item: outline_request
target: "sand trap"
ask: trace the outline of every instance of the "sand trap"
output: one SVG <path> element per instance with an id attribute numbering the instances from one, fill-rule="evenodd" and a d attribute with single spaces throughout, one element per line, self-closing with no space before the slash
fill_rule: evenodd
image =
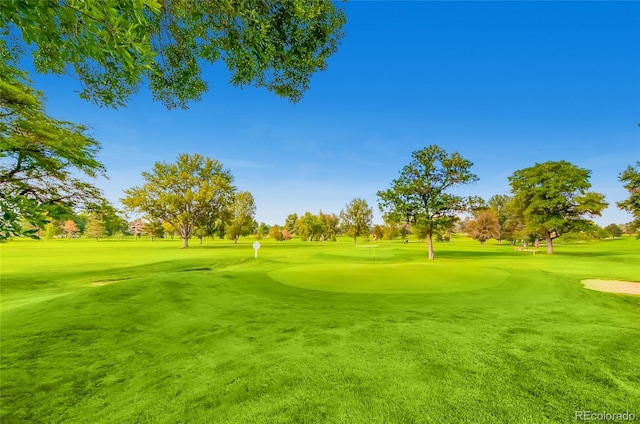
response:
<path id="1" fill-rule="evenodd" d="M 615 293 L 621 293 L 635 295 L 640 295 L 640 282 L 632 282 L 616 280 L 587 279 L 581 281 L 586 288 L 594 290 Z"/>

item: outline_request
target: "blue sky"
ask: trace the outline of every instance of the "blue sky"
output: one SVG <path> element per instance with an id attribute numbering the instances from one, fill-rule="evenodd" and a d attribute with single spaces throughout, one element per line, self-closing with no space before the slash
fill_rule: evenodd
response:
<path id="1" fill-rule="evenodd" d="M 356 1 L 341 5 L 347 13 L 346 35 L 337 54 L 330 59 L 328 70 L 316 75 L 302 101 L 294 105 L 263 90 L 232 87 L 222 63 L 206 69 L 209 91 L 200 102 L 191 104 L 190 109 L 168 111 L 143 89 L 122 110 L 102 109 L 78 98 L 79 83 L 70 77 L 33 76 L 36 86 L 47 94 L 47 112 L 58 118 L 90 125 L 92 135 L 102 143 L 100 158 L 107 167 L 110 180 L 97 181 L 107 197 L 117 205 L 123 189 L 142 184 L 141 171 L 150 170 L 155 161 L 173 162 L 179 153 L 199 153 L 218 159 L 233 173 L 238 189 L 251 191 L 257 202 L 257 220 L 280 225 L 289 213 L 319 212 L 338 213 L 352 198 L 363 197 L 373 206 L 378 220 L 376 191 L 388 188 L 402 167 L 411 160 L 411 152 L 434 143 L 469 159 L 481 181 L 456 192 L 486 197 L 509 193 L 508 176 L 519 169 L 550 160 L 566 160 L 592 171 L 593 190 L 605 193 L 611 206 L 596 221 L 600 224 L 630 222 L 631 217 L 614 206 L 628 195 L 617 180 L 618 173 L 640 158 L 640 2 L 506 2 Z"/>

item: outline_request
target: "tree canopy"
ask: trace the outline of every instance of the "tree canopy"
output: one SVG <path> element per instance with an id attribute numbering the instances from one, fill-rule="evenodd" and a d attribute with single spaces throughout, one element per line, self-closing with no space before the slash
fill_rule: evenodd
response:
<path id="1" fill-rule="evenodd" d="M 607 205 L 602 194 L 588 191 L 591 186 L 589 182 L 591 171 L 580 168 L 566 161 L 551 161 L 535 165 L 515 172 L 509 179 L 514 197 L 512 201 L 523 218 L 526 232 L 544 234 L 547 245 L 547 253 L 552 254 L 553 248 L 551 232 L 555 230 L 559 233 L 588 226 L 590 222 L 586 218 L 598 216 Z"/>
<path id="2" fill-rule="evenodd" d="M 493 210 L 485 210 L 478 213 L 474 220 L 470 221 L 466 226 L 465 230 L 469 236 L 479 241 L 484 246 L 485 241 L 492 238 L 499 239 L 500 235 L 500 225 L 498 217 Z"/>
<path id="3" fill-rule="evenodd" d="M 326 70 L 328 58 L 337 51 L 346 19 L 343 11 L 330 0 L 261 0 L 248 2 L 225 0 L 172 0 L 30 1 L 6 0 L 0 2 L 0 35 L 7 40 L 9 49 L 20 49 L 20 37 L 32 50 L 35 68 L 39 73 L 72 74 L 82 83 L 81 97 L 100 105 L 122 107 L 131 95 L 137 92 L 144 80 L 148 81 L 153 97 L 170 108 L 185 107 L 189 101 L 198 100 L 209 87 L 202 77 L 202 64 L 224 62 L 230 73 L 230 81 L 233 85 L 262 87 L 294 102 L 300 100 L 314 72 Z"/>
<path id="4" fill-rule="evenodd" d="M 227 238 L 233 240 L 236 244 L 240 236 L 245 236 L 251 233 L 255 218 L 256 208 L 254 198 L 251 193 L 244 191 L 236 194 L 230 207 L 229 212 L 230 217 L 226 226 L 226 234 Z"/>
<path id="5" fill-rule="evenodd" d="M 299 217 L 296 223 L 296 232 L 299 236 L 301 240 L 312 241 L 321 237 L 325 230 L 325 226 L 318 216 L 311 213 L 312 212 L 307 211 L 303 216 Z"/>
<path id="6" fill-rule="evenodd" d="M 204 216 L 221 216 L 226 211 L 233 200 L 235 189 L 231 173 L 223 168 L 222 164 L 216 160 L 196 154 L 181 154 L 175 163 L 169 164 L 162 162 L 156 162 L 152 171 L 141 173 L 146 183 L 141 187 L 135 187 L 125 190 L 125 197 L 121 200 L 124 205 L 134 211 L 146 213 L 150 216 L 170 223 L 178 232 L 183 240 L 183 247 L 188 247 L 188 242 L 199 219 Z"/>
<path id="7" fill-rule="evenodd" d="M 385 219 L 394 222 L 405 222 L 422 229 L 427 236 L 429 255 L 429 259 L 434 259 L 432 237 L 435 232 L 451 227 L 458 218 L 456 214 L 466 209 L 466 201 L 461 197 L 447 192 L 453 187 L 478 181 L 478 177 L 470 171 L 472 162 L 463 158 L 459 153 L 455 152 L 450 155 L 443 149 L 436 145 L 432 145 L 412 153 L 413 160 L 401 170 L 399 178 L 393 180 L 389 189 L 378 192 L 380 210 L 385 214 Z"/>
<path id="8" fill-rule="evenodd" d="M 44 113 L 43 94 L 32 88 L 25 74 L 11 65 L 12 56 L 3 54 L 0 60 L 0 240 L 15 235 L 34 236 L 38 228 L 43 228 L 51 219 L 62 218 L 71 213 L 72 209 L 102 202 L 101 193 L 94 185 L 85 181 L 80 177 L 94 178 L 105 174 L 105 168 L 97 159 L 99 143 L 88 135 L 86 127 L 69 122 L 55 119 Z M 0 39 L 0 54 L 3 43 Z"/>
<path id="9" fill-rule="evenodd" d="M 340 218 L 342 222 L 342 230 L 354 239 L 354 243 L 356 243 L 359 236 L 366 236 L 371 229 L 373 217 L 373 213 L 372 209 L 364 199 L 356 198 L 349 202 L 340 213 Z"/>
<path id="10" fill-rule="evenodd" d="M 633 226 L 637 228 L 640 227 L 640 161 L 637 161 L 635 166 L 628 166 L 619 176 L 619 181 L 624 183 L 624 188 L 629 191 L 629 198 L 623 201 L 617 202 L 618 207 L 632 214 L 634 218 Z"/>

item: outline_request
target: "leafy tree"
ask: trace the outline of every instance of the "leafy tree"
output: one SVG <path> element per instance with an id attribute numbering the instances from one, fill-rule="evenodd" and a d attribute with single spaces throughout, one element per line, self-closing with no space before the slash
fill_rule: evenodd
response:
<path id="1" fill-rule="evenodd" d="M 548 254 L 553 254 L 553 241 L 551 233 L 554 229 L 560 233 L 589 226 L 590 222 L 585 217 L 599 216 L 601 212 L 607 205 L 602 194 L 588 191 L 591 186 L 589 182 L 590 171 L 576 166 L 566 161 L 550 161 L 517 171 L 509 179 L 514 197 L 513 201 L 515 206 L 523 217 L 526 232 L 543 234 L 546 240 Z"/>
<path id="2" fill-rule="evenodd" d="M 236 195 L 230 208 L 230 218 L 229 222 L 226 226 L 226 235 L 228 239 L 234 240 L 234 243 L 237 243 L 240 236 L 246 236 L 250 234 L 253 226 L 256 208 L 254 199 L 250 192 L 241 192 Z"/>
<path id="3" fill-rule="evenodd" d="M 513 198 L 509 197 L 509 200 L 504 205 L 500 213 L 504 215 L 504 221 L 501 225 L 501 239 L 509 240 L 512 245 L 515 244 L 517 239 L 524 239 L 531 234 L 526 232 L 526 227 L 524 217 L 520 208 L 516 204 Z"/>
<path id="4" fill-rule="evenodd" d="M 321 236 L 325 229 L 323 223 L 318 216 L 314 215 L 310 212 L 306 212 L 303 216 L 299 218 L 296 224 L 296 232 L 300 237 L 301 240 L 313 241 L 315 237 L 315 239 Z"/>
<path id="5" fill-rule="evenodd" d="M 397 228 L 400 236 L 404 239 L 406 239 L 409 234 L 410 234 L 411 224 L 407 222 L 403 221 L 402 221 L 398 224 Z"/>
<path id="6" fill-rule="evenodd" d="M 477 196 L 470 196 L 467 201 L 468 201 L 468 207 L 469 211 L 472 215 L 477 216 L 481 213 L 491 208 L 489 203 L 481 197 Z"/>
<path id="7" fill-rule="evenodd" d="M 106 233 L 110 236 L 127 231 L 128 227 L 128 222 L 121 216 L 121 212 L 112 205 L 107 200 L 103 199 L 98 203 L 90 205 L 88 210 L 89 214 L 97 214 L 104 223 Z"/>
<path id="8" fill-rule="evenodd" d="M 42 93 L 31 88 L 26 73 L 18 71 L 13 65 L 14 57 L 7 51 L 4 40 L 0 39 L 0 239 L 23 235 L 37 238 L 36 232 L 52 220 L 70 218 L 73 208 L 80 208 L 100 200 L 102 195 L 95 186 L 82 180 L 82 176 L 91 178 L 105 174 L 104 166 L 95 158 L 99 150 L 98 142 L 86 134 L 86 127 L 65 121 L 56 120 L 45 113 Z M 16 2 L 0 2 L 0 8 L 7 4 Z"/>
<path id="9" fill-rule="evenodd" d="M 507 195 L 493 195 L 487 203 L 489 210 L 493 211 L 498 220 L 499 226 L 499 233 L 497 237 L 495 237 L 500 244 L 503 239 L 514 241 L 516 237 L 513 235 L 525 226 L 519 224 L 523 221 L 516 215 L 511 203 L 513 199 Z"/>
<path id="10" fill-rule="evenodd" d="M 269 237 L 277 241 L 283 241 L 284 239 L 283 231 L 276 225 L 275 225 L 270 228 L 269 233 Z"/>
<path id="11" fill-rule="evenodd" d="M 619 175 L 619 181 L 625 183 L 624 188 L 630 192 L 629 198 L 623 201 L 617 202 L 618 207 L 630 213 L 634 216 L 634 227 L 637 228 L 640 226 L 640 161 L 637 161 L 635 166 L 630 166 Z"/>
<path id="12" fill-rule="evenodd" d="M 183 240 L 183 247 L 188 248 L 188 242 L 199 219 L 204 216 L 221 216 L 233 200 L 235 188 L 232 184 L 233 178 L 229 171 L 223 169 L 222 164 L 216 160 L 198 155 L 181 154 L 175 163 L 169 164 L 162 162 L 156 162 L 152 171 L 141 173 L 146 183 L 141 187 L 135 187 L 125 190 L 126 197 L 122 199 L 122 203 L 131 210 L 143 212 L 150 216 L 170 223 L 178 232 Z"/>
<path id="13" fill-rule="evenodd" d="M 298 215 L 296 213 L 292 213 L 287 216 L 285 221 L 284 228 L 287 230 L 291 233 L 295 233 L 296 224 L 298 219 Z"/>
<path id="14" fill-rule="evenodd" d="M 205 237 L 211 236 L 214 234 L 213 229 L 210 225 L 204 224 L 204 226 L 202 222 L 198 222 L 194 227 L 193 233 L 192 234 L 198 238 L 200 244 L 203 244 L 203 241 Z"/>
<path id="15" fill-rule="evenodd" d="M 146 220 L 143 226 L 142 231 L 150 236 L 151 240 L 154 241 L 158 237 L 162 237 L 163 233 L 163 229 L 162 222 L 158 219 L 150 218 Z"/>
<path id="16" fill-rule="evenodd" d="M 168 235 L 172 241 L 174 236 L 175 236 L 176 230 L 173 226 L 173 225 L 165 221 L 163 223 L 162 221 L 163 232 L 167 237 Z"/>
<path id="17" fill-rule="evenodd" d="M 421 243 L 427 236 L 428 234 L 428 228 L 417 225 L 413 225 L 412 227 L 412 231 L 416 236 Z"/>
<path id="18" fill-rule="evenodd" d="M 226 225 L 230 218 L 230 210 L 227 208 L 220 210 L 214 208 L 204 213 L 196 222 L 194 228 L 193 233 L 199 240 L 202 245 L 204 237 L 214 237 L 216 234 L 220 239 L 224 239 L 227 234 L 226 231 Z"/>
<path id="19" fill-rule="evenodd" d="M 339 230 L 338 226 L 339 222 L 339 218 L 334 214 L 326 214 L 320 211 L 318 215 L 318 218 L 323 225 L 323 231 L 321 236 L 325 240 L 329 240 L 336 241 L 336 236 Z"/>
<path id="20" fill-rule="evenodd" d="M 612 239 L 615 239 L 615 237 L 619 237 L 623 235 L 623 230 L 617 225 L 613 223 L 608 225 L 603 229 L 607 232 L 607 233 L 611 235 Z"/>
<path id="21" fill-rule="evenodd" d="M 59 221 L 55 220 L 53 220 L 45 225 L 44 229 L 45 231 L 45 237 L 48 239 L 52 239 L 62 235 L 63 231 L 61 225 L 62 225 Z"/>
<path id="22" fill-rule="evenodd" d="M 383 239 L 388 240 L 392 240 L 397 237 L 401 235 L 401 232 L 399 227 L 398 226 L 391 223 L 390 223 L 383 225 Z"/>
<path id="23" fill-rule="evenodd" d="M 349 202 L 340 213 L 340 219 L 342 222 L 342 227 L 344 232 L 354 239 L 354 244 L 357 243 L 357 237 L 362 236 L 367 236 L 371 228 L 373 217 L 373 212 L 366 201 L 366 200 L 360 198 L 356 198 Z"/>
<path id="24" fill-rule="evenodd" d="M 261 239 L 266 235 L 268 235 L 271 227 L 267 224 L 263 222 L 261 222 L 255 226 L 255 232 L 256 238 Z"/>
<path id="25" fill-rule="evenodd" d="M 384 235 L 384 231 L 383 226 L 377 224 L 373 226 L 372 233 L 374 235 L 376 239 L 382 239 Z"/>
<path id="26" fill-rule="evenodd" d="M 144 220 L 143 220 L 139 218 L 130 222 L 128 228 L 128 232 L 133 235 L 136 239 L 140 238 L 143 233 L 144 233 L 144 229 L 146 224 Z"/>
<path id="27" fill-rule="evenodd" d="M 79 229 L 76 224 L 73 220 L 69 219 L 64 222 L 61 227 L 63 231 L 67 234 L 67 238 L 70 238 L 80 233 Z"/>
<path id="28" fill-rule="evenodd" d="M 327 69 L 327 60 L 337 49 L 346 15 L 330 0 L 305 1 L 293 0 L 246 2 L 232 1 L 150 0 L 129 1 L 113 0 L 90 1 L 0 1 L 0 28 L 9 43 L 7 49 L 18 49 L 19 42 L 8 37 L 8 29 L 15 30 L 31 48 L 37 72 L 58 74 L 73 73 L 82 83 L 81 97 L 101 105 L 122 106 L 132 94 L 138 91 L 142 81 L 148 81 L 154 98 L 169 107 L 184 107 L 188 101 L 198 100 L 208 87 L 201 75 L 202 64 L 223 61 L 230 72 L 230 82 L 234 85 L 263 87 L 294 102 L 300 99 L 314 73 Z"/>
<path id="29" fill-rule="evenodd" d="M 80 235 L 85 233 L 86 226 L 91 218 L 92 213 L 91 212 L 87 213 L 83 212 L 78 214 L 74 214 L 71 218 L 76 224 L 78 226 Z"/>
<path id="30" fill-rule="evenodd" d="M 283 240 L 291 240 L 292 236 L 290 232 L 285 228 L 281 230 L 283 231 L 282 232 Z"/>
<path id="31" fill-rule="evenodd" d="M 380 199 L 379 204 L 380 209 L 390 221 L 397 222 L 405 221 L 414 226 L 424 229 L 427 236 L 429 256 L 430 261 L 434 259 L 432 235 L 451 227 L 457 219 L 456 213 L 466 209 L 466 201 L 461 197 L 448 193 L 449 189 L 456 186 L 470 183 L 475 181 L 479 178 L 469 171 L 473 163 L 463 158 L 457 151 L 448 156 L 447 151 L 435 145 L 433 145 L 412 153 L 413 160 L 403 168 L 398 178 L 392 181 L 392 188 L 376 193 Z"/>
<path id="32" fill-rule="evenodd" d="M 495 212 L 491 210 L 486 210 L 479 213 L 476 218 L 468 223 L 465 229 L 469 236 L 481 242 L 481 245 L 484 245 L 485 241 L 491 238 L 498 238 L 500 235 L 500 224 Z"/>
<path id="33" fill-rule="evenodd" d="M 106 231 L 104 222 L 98 214 L 94 213 L 90 215 L 85 228 L 84 233 L 87 237 L 95 238 L 97 242 L 100 238 L 105 236 Z"/>

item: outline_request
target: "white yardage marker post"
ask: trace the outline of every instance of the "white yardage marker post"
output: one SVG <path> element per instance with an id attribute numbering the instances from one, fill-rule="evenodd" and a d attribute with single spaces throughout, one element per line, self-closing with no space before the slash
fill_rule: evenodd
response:
<path id="1" fill-rule="evenodd" d="M 256 240 L 253 244 L 253 246 L 255 254 L 255 258 L 259 257 L 258 256 L 258 251 L 260 248 L 260 243 L 257 241 Z"/>

